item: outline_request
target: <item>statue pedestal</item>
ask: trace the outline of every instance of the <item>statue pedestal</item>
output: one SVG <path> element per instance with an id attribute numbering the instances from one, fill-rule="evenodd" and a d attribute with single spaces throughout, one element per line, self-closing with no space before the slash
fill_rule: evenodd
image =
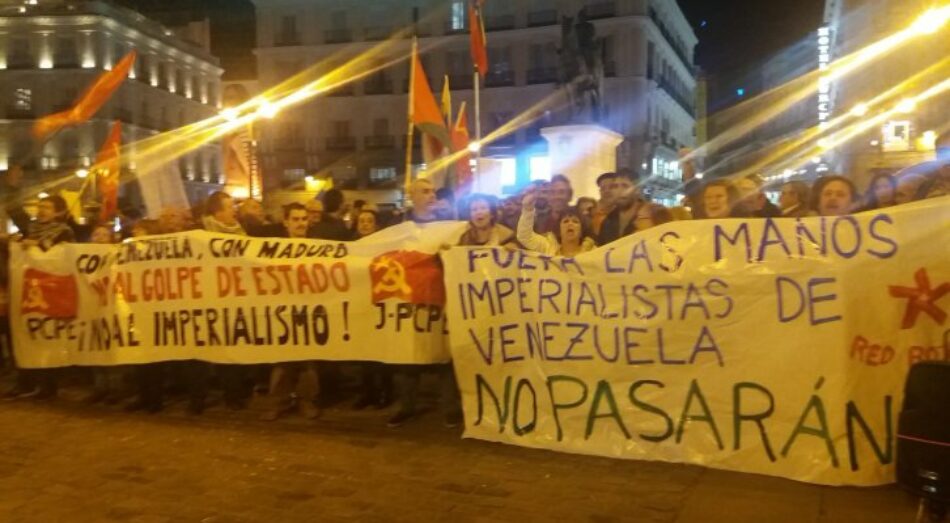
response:
<path id="1" fill-rule="evenodd" d="M 616 171 L 616 148 L 623 140 L 623 136 L 615 132 L 595 124 L 579 124 L 548 127 L 541 129 L 541 134 L 548 142 L 548 146 L 551 174 L 563 174 L 570 180 L 575 197 L 586 196 L 597 198 L 599 194 L 595 179 L 602 173 Z"/>

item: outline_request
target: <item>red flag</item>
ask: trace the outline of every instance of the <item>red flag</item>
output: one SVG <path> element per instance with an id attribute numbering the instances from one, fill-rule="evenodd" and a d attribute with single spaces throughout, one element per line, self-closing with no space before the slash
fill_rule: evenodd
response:
<path id="1" fill-rule="evenodd" d="M 484 77 L 488 70 L 488 58 L 486 46 L 486 38 L 481 13 L 484 2 L 484 0 L 473 0 L 469 5 L 470 35 L 470 42 L 472 61 L 478 73 Z"/>
<path id="2" fill-rule="evenodd" d="M 109 134 L 98 153 L 96 158 L 96 162 L 92 170 L 96 177 L 98 189 L 102 197 L 102 205 L 100 213 L 100 221 L 105 222 L 111 220 L 115 215 L 117 207 L 117 197 L 121 167 L 120 157 L 121 135 L 121 121 L 115 120 Z"/>
<path id="3" fill-rule="evenodd" d="M 412 50 L 409 107 L 409 120 L 425 133 L 434 137 L 444 146 L 450 144 L 450 137 L 440 110 L 432 92 L 417 52 L 416 45 L 414 39 Z"/>
<path id="4" fill-rule="evenodd" d="M 72 108 L 40 118 L 33 124 L 32 135 L 38 141 L 44 141 L 64 127 L 81 124 L 93 116 L 108 100 L 128 76 L 136 57 L 136 53 L 133 49 L 127 54 L 109 71 L 104 72 L 86 90 L 78 99 Z"/>
<path id="5" fill-rule="evenodd" d="M 78 308 L 78 288 L 75 278 L 71 275 L 57 275 L 34 269 L 27 269 L 24 274 L 23 293 L 21 304 L 21 314 L 39 313 L 52 318 L 75 318 Z"/>
<path id="6" fill-rule="evenodd" d="M 451 131 L 452 143 L 453 152 L 464 152 L 456 162 L 455 166 L 457 186 L 463 191 L 467 190 L 467 187 L 471 181 L 472 173 L 470 162 L 471 155 L 468 153 L 469 137 L 465 102 L 462 102 L 456 120 Z"/>
<path id="7" fill-rule="evenodd" d="M 373 304 L 389 298 L 396 298 L 410 303 L 419 304 L 441 305 L 445 304 L 445 290 L 443 280 L 443 273 L 438 256 L 415 251 L 400 250 L 385 253 L 374 258 L 370 266 Z"/>

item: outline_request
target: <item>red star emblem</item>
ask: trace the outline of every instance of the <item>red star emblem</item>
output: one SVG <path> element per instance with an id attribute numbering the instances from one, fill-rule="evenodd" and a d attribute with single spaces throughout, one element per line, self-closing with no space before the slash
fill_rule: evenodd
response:
<path id="1" fill-rule="evenodd" d="M 930 281 L 925 268 L 919 268 L 914 275 L 916 288 L 891 285 L 889 289 L 889 294 L 894 297 L 908 299 L 907 307 L 902 321 L 901 328 L 906 329 L 914 327 L 919 313 L 924 312 L 933 318 L 939 325 L 943 325 L 947 317 L 946 313 L 934 303 L 950 291 L 950 283 L 943 283 L 935 289 L 931 289 Z"/>

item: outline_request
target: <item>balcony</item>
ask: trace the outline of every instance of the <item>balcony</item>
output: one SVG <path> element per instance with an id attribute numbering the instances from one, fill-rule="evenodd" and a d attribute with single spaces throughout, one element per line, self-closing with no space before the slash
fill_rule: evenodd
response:
<path id="1" fill-rule="evenodd" d="M 335 136 L 333 137 L 327 137 L 325 141 L 325 147 L 327 150 L 344 151 L 348 151 L 355 150 L 356 146 L 356 139 L 351 136 Z"/>
<path id="2" fill-rule="evenodd" d="M 511 14 L 506 15 L 498 15 L 486 17 L 484 22 L 486 31 L 510 30 L 516 28 L 516 22 L 515 15 Z"/>
<path id="3" fill-rule="evenodd" d="M 284 32 L 279 34 L 275 36 L 274 45 L 276 47 L 284 47 L 297 46 L 301 45 L 301 41 L 299 35 L 295 33 L 288 32 Z"/>
<path id="4" fill-rule="evenodd" d="M 373 26 L 364 28 L 364 39 L 368 41 L 379 41 L 386 40 L 392 34 L 392 28 L 385 26 Z"/>
<path id="5" fill-rule="evenodd" d="M 510 70 L 503 71 L 490 71 L 485 77 L 485 87 L 498 87 L 511 86 L 515 85 L 515 79 L 514 72 Z"/>
<path id="6" fill-rule="evenodd" d="M 32 109 L 28 109 L 18 108 L 11 105 L 8 105 L 5 110 L 5 114 L 7 119 L 31 119 L 35 118 L 35 113 Z"/>
<path id="7" fill-rule="evenodd" d="M 365 95 L 371 95 L 392 94 L 393 90 L 392 81 L 387 77 L 374 77 L 364 82 L 363 91 Z"/>
<path id="8" fill-rule="evenodd" d="M 586 14 L 588 19 L 592 20 L 613 17 L 616 15 L 616 4 L 612 1 L 604 1 L 600 2 L 592 3 L 585 6 Z"/>
<path id="9" fill-rule="evenodd" d="M 449 77 L 449 82 L 451 89 L 455 90 L 458 89 L 473 89 L 473 74 L 451 74 Z M 430 84 L 430 87 L 435 91 L 438 87 Z"/>
<path id="10" fill-rule="evenodd" d="M 37 67 L 31 56 L 27 54 L 11 54 L 8 60 L 7 69 L 31 69 Z"/>
<path id="11" fill-rule="evenodd" d="M 349 29 L 333 29 L 324 31 L 324 40 L 326 44 L 344 43 L 348 43 L 352 41 L 352 31 Z"/>
<path id="12" fill-rule="evenodd" d="M 556 67 L 542 67 L 538 68 L 532 68 L 527 70 L 527 82 L 529 85 L 550 83 L 556 83 L 558 79 L 558 72 Z"/>
<path id="13" fill-rule="evenodd" d="M 367 149 L 392 149 L 395 144 L 394 136 L 388 135 L 377 135 L 375 136 L 368 136 L 364 137 L 364 147 Z"/>
<path id="14" fill-rule="evenodd" d="M 527 26 L 532 27 L 554 25 L 558 24 L 558 13 L 556 9 L 549 9 L 543 10 L 529 12 L 527 16 Z"/>
<path id="15" fill-rule="evenodd" d="M 649 15 L 661 34 L 677 56 L 682 62 L 686 69 L 692 73 L 694 69 L 692 61 L 685 51 L 678 46 L 676 40 L 659 17 L 658 13 L 652 8 L 650 8 Z"/>
<path id="16" fill-rule="evenodd" d="M 53 60 L 54 68 L 59 69 L 74 69 L 79 68 L 79 63 L 77 58 L 74 53 L 69 55 L 54 56 Z"/>
<path id="17" fill-rule="evenodd" d="M 684 96 L 680 94 L 676 88 L 665 79 L 661 78 L 658 82 L 659 88 L 663 90 L 679 105 L 692 117 L 694 114 L 693 104 Z"/>

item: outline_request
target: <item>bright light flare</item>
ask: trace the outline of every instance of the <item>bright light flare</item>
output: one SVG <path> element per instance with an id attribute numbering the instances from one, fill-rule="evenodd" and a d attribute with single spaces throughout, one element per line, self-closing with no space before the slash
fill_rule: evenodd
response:
<path id="1" fill-rule="evenodd" d="M 908 99 L 901 100 L 895 108 L 896 111 L 900 113 L 912 113 L 916 108 L 916 101 L 910 98 L 906 98 Z"/>
<path id="2" fill-rule="evenodd" d="M 221 115 L 229 122 L 234 122 L 238 118 L 240 114 L 238 110 L 232 106 L 221 111 Z"/>
<path id="3" fill-rule="evenodd" d="M 928 35 L 933 34 L 940 30 L 950 19 L 950 6 L 946 6 L 941 8 L 931 9 L 921 15 L 908 29 L 916 35 Z"/>
<path id="4" fill-rule="evenodd" d="M 265 100 L 266 101 L 262 101 L 257 110 L 257 114 L 264 118 L 270 119 L 275 117 L 280 109 L 277 106 Z"/>
<path id="5" fill-rule="evenodd" d="M 863 117 L 868 113 L 869 109 L 866 103 L 859 103 L 853 107 L 849 114 L 855 117 Z"/>
<path id="6" fill-rule="evenodd" d="M 476 141 L 474 141 L 468 144 L 468 150 L 472 153 L 478 153 L 481 149 L 481 143 Z"/>
<path id="7" fill-rule="evenodd" d="M 86 169 L 79 169 L 75 171 L 75 174 L 78 178 L 83 179 L 87 178 L 90 172 Z"/>

